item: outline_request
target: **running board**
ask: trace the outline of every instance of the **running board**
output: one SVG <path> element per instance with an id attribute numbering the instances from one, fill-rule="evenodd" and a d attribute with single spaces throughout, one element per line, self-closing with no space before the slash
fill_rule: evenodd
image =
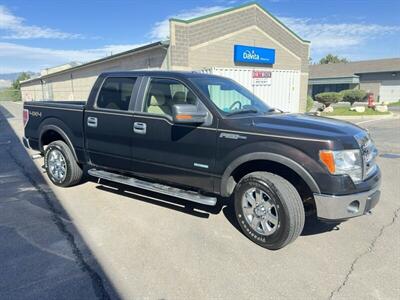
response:
<path id="1" fill-rule="evenodd" d="M 179 198 L 209 206 L 215 206 L 217 201 L 217 197 L 211 197 L 205 196 L 193 191 L 189 191 L 176 188 L 165 185 L 154 183 L 149 182 L 131 177 L 123 175 L 102 170 L 92 169 L 88 170 L 88 172 L 91 176 L 110 181 L 151 191 Z"/>

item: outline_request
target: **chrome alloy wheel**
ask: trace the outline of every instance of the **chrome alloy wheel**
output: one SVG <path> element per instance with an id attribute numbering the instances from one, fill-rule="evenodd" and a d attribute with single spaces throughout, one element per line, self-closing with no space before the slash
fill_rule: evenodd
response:
<path id="1" fill-rule="evenodd" d="M 278 213 L 277 208 L 275 202 L 267 193 L 262 190 L 258 188 L 251 188 L 246 191 L 243 195 L 242 200 L 242 210 L 246 220 L 250 227 L 258 233 L 267 236 L 272 234 L 276 231 L 278 224 Z"/>
<path id="2" fill-rule="evenodd" d="M 60 182 L 61 182 L 65 179 L 67 166 L 66 165 L 66 161 L 64 156 L 60 150 L 56 149 L 52 149 L 48 155 L 47 163 L 48 165 L 48 169 L 52 177 L 56 180 Z"/>

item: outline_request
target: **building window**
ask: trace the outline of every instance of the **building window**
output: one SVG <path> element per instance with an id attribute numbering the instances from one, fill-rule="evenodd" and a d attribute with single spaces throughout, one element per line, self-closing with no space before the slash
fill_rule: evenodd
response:
<path id="1" fill-rule="evenodd" d="M 339 92 L 343 90 L 354 88 L 354 86 L 351 87 L 350 84 L 319 84 L 317 85 L 313 85 L 312 91 L 312 95 L 313 97 L 317 94 L 327 92 Z"/>

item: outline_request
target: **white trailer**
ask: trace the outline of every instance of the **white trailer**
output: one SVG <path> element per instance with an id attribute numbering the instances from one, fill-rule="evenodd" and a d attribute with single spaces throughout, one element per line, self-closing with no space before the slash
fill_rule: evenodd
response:
<path id="1" fill-rule="evenodd" d="M 282 70 L 263 68 L 209 68 L 201 71 L 205 73 L 218 75 L 233 79 L 252 92 L 261 99 L 266 102 L 269 106 L 277 108 L 287 112 L 299 112 L 300 104 L 300 71 L 296 70 Z"/>

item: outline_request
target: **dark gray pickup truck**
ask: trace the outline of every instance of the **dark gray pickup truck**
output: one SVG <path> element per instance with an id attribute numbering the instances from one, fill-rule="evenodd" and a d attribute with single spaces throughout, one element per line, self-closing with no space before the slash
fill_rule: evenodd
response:
<path id="1" fill-rule="evenodd" d="M 379 202 L 381 173 L 375 162 L 377 151 L 368 133 L 355 125 L 326 118 L 278 112 L 232 80 L 212 75 L 184 72 L 136 71 L 132 72 L 111 72 L 100 75 L 93 87 L 87 102 L 67 101 L 37 101 L 24 103 L 25 146 L 41 152 L 49 179 L 56 185 L 66 187 L 80 183 L 84 166 L 89 174 L 106 182 L 116 182 L 208 205 L 216 205 L 218 197 L 231 197 L 239 225 L 249 239 L 268 249 L 279 249 L 296 239 L 302 231 L 305 219 L 305 208 L 313 207 L 319 219 L 338 222 L 367 213 Z"/>

